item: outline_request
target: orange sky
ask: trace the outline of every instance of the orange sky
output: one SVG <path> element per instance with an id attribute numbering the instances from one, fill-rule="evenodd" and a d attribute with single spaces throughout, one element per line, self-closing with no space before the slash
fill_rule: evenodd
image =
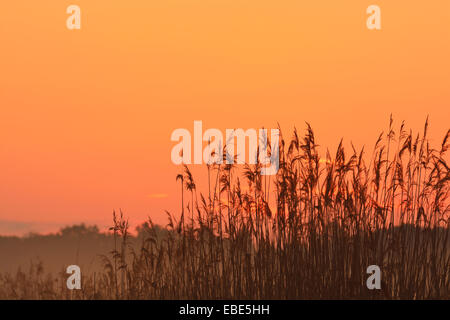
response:
<path id="1" fill-rule="evenodd" d="M 399 123 L 403 118 L 412 129 L 421 130 L 426 114 L 430 115 L 432 140 L 438 144 L 449 126 L 450 110 L 450 1 L 364 0 L 321 1 L 281 0 L 196 0 L 132 1 L 81 0 L 61 1 L 49 0 L 29 1 L 1 1 L 0 9 L 0 233 L 20 233 L 32 230 L 53 231 L 61 224 L 85 221 L 103 226 L 109 223 L 112 210 L 122 208 L 134 224 L 151 215 L 157 223 L 165 223 L 164 209 L 177 211 L 179 196 L 175 176 L 179 168 L 170 162 L 171 132 L 179 127 L 193 130 L 193 120 L 202 120 L 204 128 L 275 128 L 278 121 L 289 135 L 293 125 L 303 129 L 305 120 L 312 124 L 320 145 L 334 149 L 342 136 L 360 146 L 367 143 L 371 148 L 379 132 L 386 127 L 391 111 Z M 382 12 L 382 31 L 371 31 L 366 28 L 366 8 L 372 4 L 380 5 Z M 82 29 L 69 31 L 66 27 L 66 8 L 71 4 L 80 5 L 82 12 Z"/>

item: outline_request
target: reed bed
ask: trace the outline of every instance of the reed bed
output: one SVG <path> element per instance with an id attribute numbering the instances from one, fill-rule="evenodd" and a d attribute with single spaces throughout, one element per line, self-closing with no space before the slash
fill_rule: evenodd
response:
<path id="1" fill-rule="evenodd" d="M 113 216 L 114 245 L 111 253 L 101 256 L 105 269 L 97 274 L 83 275 L 82 290 L 68 291 L 62 283 L 64 272 L 54 278 L 42 278 L 35 270 L 30 275 L 0 276 L 0 298 L 78 299 L 449 299 L 450 277 L 449 185 L 450 178 L 446 152 L 449 147 L 449 129 L 440 145 L 432 148 L 427 137 L 428 119 L 422 133 L 415 135 L 402 123 L 396 133 L 391 117 L 387 133 L 379 136 L 370 154 L 352 147 L 349 153 L 341 142 L 333 155 L 328 151 L 321 155 L 312 129 L 308 124 L 302 137 L 296 129 L 289 140 L 280 137 L 280 168 L 276 176 L 260 176 L 260 165 L 239 166 L 226 164 L 206 165 L 207 193 L 200 193 L 188 166 L 175 178 L 181 191 L 180 212 L 167 213 L 168 223 L 165 233 L 157 232 L 150 218 L 146 225 L 147 234 L 138 251 L 129 246 L 130 237 L 128 223 L 121 212 Z M 381 268 L 382 290 L 369 290 L 366 286 L 366 267 L 376 264 Z"/>

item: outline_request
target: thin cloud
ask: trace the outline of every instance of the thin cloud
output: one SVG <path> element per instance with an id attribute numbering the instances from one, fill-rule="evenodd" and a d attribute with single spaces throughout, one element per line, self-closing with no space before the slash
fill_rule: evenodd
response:
<path id="1" fill-rule="evenodd" d="M 156 194 L 152 194 L 151 193 L 150 198 L 157 199 L 168 198 L 169 196 L 168 194 L 162 193 L 154 193 Z"/>

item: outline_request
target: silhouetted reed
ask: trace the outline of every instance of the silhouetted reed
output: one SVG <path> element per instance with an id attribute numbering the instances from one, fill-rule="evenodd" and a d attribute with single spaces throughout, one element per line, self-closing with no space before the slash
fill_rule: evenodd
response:
<path id="1" fill-rule="evenodd" d="M 280 168 L 276 176 L 260 176 L 260 165 L 237 166 L 228 164 L 207 165 L 208 190 L 206 195 L 199 191 L 188 166 L 175 178 L 181 185 L 180 213 L 168 214 L 167 232 L 157 232 L 150 218 L 146 226 L 147 235 L 138 251 L 128 248 L 128 225 L 121 214 L 114 217 L 115 246 L 109 257 L 103 256 L 105 269 L 102 274 L 83 276 L 83 289 L 70 298 L 93 299 L 344 299 L 352 298 L 371 299 L 448 299 L 450 286 L 449 221 L 449 169 L 446 159 L 450 130 L 437 149 L 431 147 L 427 138 L 428 119 L 422 134 L 415 136 L 402 123 L 397 134 L 391 118 L 387 134 L 380 135 L 370 155 L 353 147 L 350 153 L 346 152 L 342 140 L 333 156 L 328 150 L 321 156 L 312 128 L 307 124 L 303 138 L 296 129 L 290 141 L 280 137 Z M 368 290 L 366 268 L 374 264 L 380 266 L 382 273 L 382 290 Z M 53 298 L 68 298 L 67 289 L 53 296 L 41 293 L 37 296 L 23 293 L 26 297 Z M 0 296 L 19 298 L 21 294 L 4 292 L 16 288 L 9 284 Z"/>

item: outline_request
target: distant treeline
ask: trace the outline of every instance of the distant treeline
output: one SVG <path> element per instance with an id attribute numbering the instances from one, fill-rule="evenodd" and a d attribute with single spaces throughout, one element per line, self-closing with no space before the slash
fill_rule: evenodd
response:
<path id="1" fill-rule="evenodd" d="M 97 226 L 90 226 L 82 224 L 62 228 L 59 232 L 44 235 L 36 233 L 31 233 L 22 237 L 14 236 L 0 236 L 0 273 L 14 273 L 20 268 L 25 271 L 33 263 L 43 262 L 44 273 L 56 273 L 60 272 L 69 265 L 74 264 L 78 265 L 89 272 L 95 271 L 102 267 L 99 255 L 103 254 L 107 255 L 114 247 L 114 238 L 112 232 L 101 232 Z M 130 235 L 129 241 L 129 245 L 134 248 L 139 248 L 149 224 L 145 223 L 136 228 L 136 232 L 134 236 Z M 162 227 L 155 225 L 154 228 L 159 233 L 165 232 Z"/>

